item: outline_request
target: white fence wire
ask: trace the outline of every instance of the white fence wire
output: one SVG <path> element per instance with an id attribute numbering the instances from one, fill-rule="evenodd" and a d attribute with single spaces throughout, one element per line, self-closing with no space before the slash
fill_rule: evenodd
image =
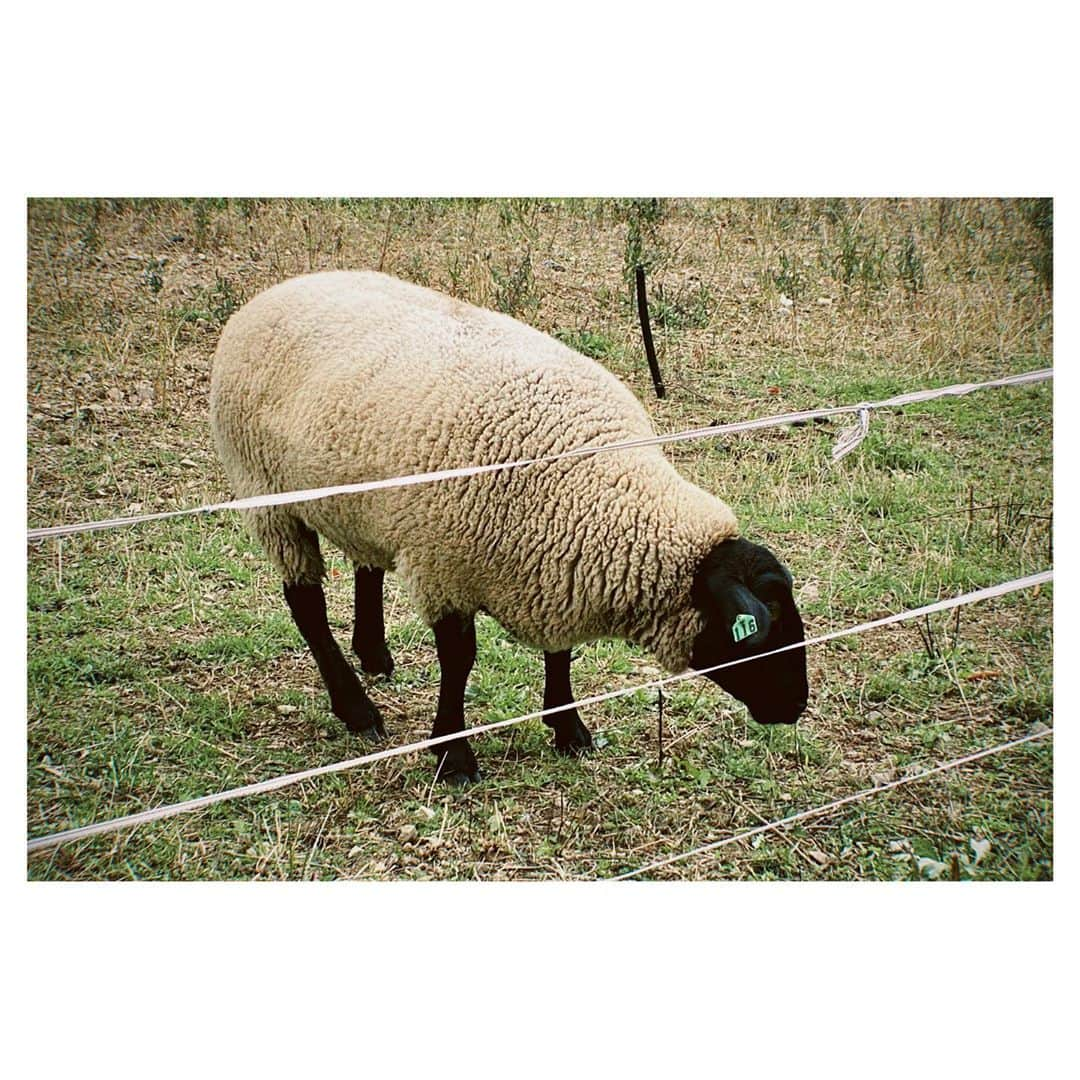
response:
<path id="1" fill-rule="evenodd" d="M 268 494 L 169 511 L 29 529 L 26 538 L 32 542 L 46 539 L 227 510 L 241 510 L 311 501 L 325 498 L 462 478 L 528 466 L 549 464 L 562 459 L 635 448 L 697 440 L 855 413 L 860 420 L 854 429 L 841 432 L 833 456 L 835 461 L 852 451 L 868 433 L 870 411 L 968 394 L 979 390 L 1024 385 L 1053 379 L 1053 368 L 1046 368 L 978 383 L 964 383 L 906 393 L 882 400 L 791 413 L 693 429 L 646 438 L 578 448 L 545 456 L 454 468 L 327 487 Z"/>

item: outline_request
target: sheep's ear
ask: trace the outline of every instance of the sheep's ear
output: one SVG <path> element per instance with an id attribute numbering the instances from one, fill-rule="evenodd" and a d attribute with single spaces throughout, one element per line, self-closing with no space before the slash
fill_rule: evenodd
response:
<path id="1" fill-rule="evenodd" d="M 710 622 L 729 647 L 759 645 L 765 641 L 771 628 L 772 618 L 768 609 L 746 586 L 724 575 L 714 573 L 707 578 L 707 589 L 711 603 Z"/>
<path id="2" fill-rule="evenodd" d="M 767 605 L 769 597 L 766 591 L 759 596 L 758 582 L 772 575 L 775 584 L 787 586 L 786 571 L 767 549 L 739 537 L 718 543 L 708 554 L 697 570 L 692 589 L 692 601 L 706 615 L 712 640 L 720 639 L 728 647 L 761 645 L 768 636 L 774 619 L 779 612 L 777 604 L 775 615 Z"/>
<path id="3" fill-rule="evenodd" d="M 729 582 L 727 587 L 721 590 L 719 605 L 721 616 L 721 632 L 730 638 L 730 645 L 753 646 L 764 642 L 768 636 L 772 621 L 768 608 L 748 589 L 741 584 Z"/>

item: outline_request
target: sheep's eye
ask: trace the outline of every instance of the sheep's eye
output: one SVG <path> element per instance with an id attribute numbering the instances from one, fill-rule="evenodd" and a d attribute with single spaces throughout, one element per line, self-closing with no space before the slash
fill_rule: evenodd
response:
<path id="1" fill-rule="evenodd" d="M 781 608 L 779 602 L 773 600 L 767 602 L 766 606 L 773 624 L 781 622 Z"/>

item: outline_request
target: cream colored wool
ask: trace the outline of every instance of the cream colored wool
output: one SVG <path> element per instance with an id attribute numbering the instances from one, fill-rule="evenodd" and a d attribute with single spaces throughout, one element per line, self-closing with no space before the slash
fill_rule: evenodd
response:
<path id="1" fill-rule="evenodd" d="M 654 434 L 647 413 L 631 392 L 603 367 L 522 322 L 375 272 L 334 272 L 294 278 L 257 295 L 228 321 L 213 361 L 211 417 L 217 448 L 238 497 L 331 485 L 542 455 Z M 554 653 L 599 637 L 620 637 L 643 645 L 670 671 L 684 670 L 703 620 L 690 603 L 691 582 L 697 565 L 717 543 L 738 534 L 729 506 L 679 476 L 657 446 L 610 452 L 477 476 L 247 512 L 250 526 L 288 584 L 317 584 L 325 572 L 313 530 L 337 546 L 356 564 L 397 571 L 427 624 L 453 613 L 488 612 L 521 641 Z"/>

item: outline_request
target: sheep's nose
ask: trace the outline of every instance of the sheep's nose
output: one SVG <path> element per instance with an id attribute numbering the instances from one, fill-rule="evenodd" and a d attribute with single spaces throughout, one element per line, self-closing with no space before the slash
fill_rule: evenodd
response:
<path id="1" fill-rule="evenodd" d="M 805 700 L 793 704 L 787 712 L 786 715 L 782 715 L 781 723 L 790 724 L 795 724 L 807 708 L 807 703 Z"/>
<path id="2" fill-rule="evenodd" d="M 789 706 L 775 704 L 764 709 L 755 709 L 751 707 L 751 714 L 758 723 L 769 725 L 774 724 L 794 724 L 805 710 L 807 703 L 803 701 Z"/>

